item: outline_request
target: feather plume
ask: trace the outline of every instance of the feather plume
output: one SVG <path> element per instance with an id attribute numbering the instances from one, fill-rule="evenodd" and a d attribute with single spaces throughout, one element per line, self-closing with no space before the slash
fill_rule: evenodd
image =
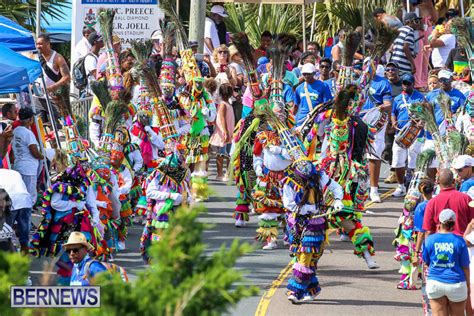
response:
<path id="1" fill-rule="evenodd" d="M 239 32 L 233 36 L 233 40 L 232 41 L 234 46 L 236 47 L 240 54 L 247 72 L 250 72 L 255 70 L 255 63 L 253 55 L 253 50 L 251 45 L 250 44 L 247 34 L 243 32 Z"/>
<path id="2" fill-rule="evenodd" d="M 145 83 L 148 90 L 152 93 L 153 97 L 157 97 L 161 96 L 161 90 L 159 86 L 159 82 L 156 73 L 153 68 L 149 66 L 148 61 L 148 57 L 151 53 L 153 45 L 153 40 L 140 41 L 131 41 L 131 50 L 136 59 L 136 62 L 133 69 L 133 73 L 140 77 Z"/>
<path id="3" fill-rule="evenodd" d="M 371 20 L 372 27 L 375 31 L 375 41 L 374 48 L 372 53 L 372 57 L 377 58 L 381 58 L 385 54 L 399 34 L 398 30 L 390 27 L 384 23 L 373 20 Z"/>
<path id="4" fill-rule="evenodd" d="M 346 36 L 344 40 L 344 47 L 342 51 L 343 65 L 346 66 L 352 66 L 354 56 L 358 48 L 359 48 L 362 37 L 361 33 L 357 31 L 351 31 L 347 33 L 346 32 Z"/>
<path id="5" fill-rule="evenodd" d="M 108 134 L 112 134 L 121 122 L 124 116 L 128 111 L 127 105 L 120 100 L 114 100 L 109 103 L 105 111 L 105 132 Z"/>
<path id="6" fill-rule="evenodd" d="M 449 157 L 453 159 L 457 156 L 463 154 L 469 143 L 465 135 L 456 130 L 448 130 L 446 137 L 447 148 Z"/>
<path id="7" fill-rule="evenodd" d="M 425 171 L 435 158 L 436 154 L 435 150 L 431 149 L 427 149 L 423 151 L 417 156 L 416 163 L 416 169 L 414 169 L 418 172 L 425 172 Z"/>
<path id="8" fill-rule="evenodd" d="M 450 97 L 446 93 L 442 92 L 438 95 L 437 100 L 436 100 L 440 107 L 444 115 L 445 120 L 448 122 L 448 126 L 452 126 L 453 124 L 453 120 L 451 108 L 451 101 Z"/>
<path id="9" fill-rule="evenodd" d="M 457 17 L 451 20 L 451 31 L 456 37 L 459 46 L 465 48 L 467 52 L 469 57 L 472 56 L 472 49 L 473 51 L 472 42 L 473 40 L 468 21 L 465 18 Z"/>
<path id="10" fill-rule="evenodd" d="M 107 108 L 108 103 L 112 101 L 112 99 L 109 93 L 107 82 L 106 80 L 99 80 L 97 81 L 92 81 L 90 85 L 93 93 L 98 99 L 104 110 Z"/>
<path id="11" fill-rule="evenodd" d="M 176 35 L 176 42 L 179 51 L 181 51 L 188 48 L 189 45 L 186 31 L 178 15 L 175 10 L 176 5 L 175 0 L 159 0 L 159 6 L 163 11 L 169 18 L 171 22 L 173 22 L 177 30 Z"/>
<path id="12" fill-rule="evenodd" d="M 425 129 L 432 134 L 439 134 L 438 126 L 435 120 L 434 112 L 432 104 L 428 102 L 415 102 L 410 105 L 409 110 L 413 114 L 414 118 L 419 120 L 425 123 Z"/>
<path id="13" fill-rule="evenodd" d="M 160 26 L 162 34 L 163 40 L 163 58 L 171 58 L 173 54 L 174 41 L 176 32 L 176 27 L 173 22 L 168 22 L 168 23 L 162 20 L 160 22 Z"/>
<path id="14" fill-rule="evenodd" d="M 98 13 L 98 19 L 103 40 L 106 45 L 109 44 L 112 46 L 113 23 L 113 22 L 116 11 L 112 9 L 109 9 L 99 8 Z"/>

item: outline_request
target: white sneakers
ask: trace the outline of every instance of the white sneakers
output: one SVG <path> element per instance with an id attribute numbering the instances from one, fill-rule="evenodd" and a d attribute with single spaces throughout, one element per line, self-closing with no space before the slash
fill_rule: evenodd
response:
<path id="1" fill-rule="evenodd" d="M 272 242 L 268 242 L 261 248 L 264 250 L 272 250 L 277 248 L 277 242 L 275 241 L 270 241 Z"/>
<path id="2" fill-rule="evenodd" d="M 380 203 L 382 202 L 380 196 L 378 192 L 378 190 L 375 190 L 371 189 L 369 196 L 371 201 L 374 203 Z"/>
<path id="3" fill-rule="evenodd" d="M 291 294 L 287 296 L 287 299 L 293 303 L 294 304 L 295 304 L 299 301 L 297 297 L 295 295 Z"/>
<path id="4" fill-rule="evenodd" d="M 397 188 L 392 194 L 393 197 L 402 197 L 406 195 L 406 189 L 404 185 L 403 184 L 399 184 Z"/>
<path id="5" fill-rule="evenodd" d="M 235 223 L 235 227 L 236 227 L 240 228 L 245 226 L 245 221 L 243 220 L 236 220 Z"/>
<path id="6" fill-rule="evenodd" d="M 370 254 L 368 250 L 365 250 L 363 254 L 365 260 L 368 268 L 371 269 L 378 269 L 380 267 L 373 258 Z"/>
<path id="7" fill-rule="evenodd" d="M 117 246 L 117 250 L 122 251 L 126 249 L 125 242 L 123 241 L 118 241 Z"/>

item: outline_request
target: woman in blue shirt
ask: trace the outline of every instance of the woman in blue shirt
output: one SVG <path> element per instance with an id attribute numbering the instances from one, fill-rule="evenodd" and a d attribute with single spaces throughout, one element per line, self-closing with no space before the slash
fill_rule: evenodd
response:
<path id="1" fill-rule="evenodd" d="M 456 215 L 452 209 L 444 209 L 439 216 L 440 227 L 438 233 L 428 236 L 425 242 L 423 253 L 423 261 L 429 266 L 428 271 L 428 278 L 426 288 L 427 293 L 433 313 L 433 315 L 464 315 L 465 308 L 469 285 L 465 281 L 470 279 L 469 272 L 469 256 L 466 243 L 463 238 L 452 233 L 455 225 Z"/>

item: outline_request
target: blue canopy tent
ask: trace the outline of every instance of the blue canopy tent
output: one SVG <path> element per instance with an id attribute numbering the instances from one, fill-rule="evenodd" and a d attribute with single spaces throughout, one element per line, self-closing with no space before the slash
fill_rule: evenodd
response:
<path id="1" fill-rule="evenodd" d="M 31 89 L 29 89 L 29 84 L 34 83 L 37 78 L 39 78 L 42 73 L 42 69 L 40 63 L 16 52 L 0 44 L 0 94 L 17 93 L 27 90 L 31 95 Z M 49 184 L 49 173 L 46 167 L 47 184 Z M 44 156 L 44 147 L 40 138 L 41 148 Z M 38 122 L 35 118 L 36 128 L 39 130 Z"/>
<path id="2" fill-rule="evenodd" d="M 15 51 L 29 51 L 36 50 L 34 38 L 32 33 L 28 30 L 9 19 L 4 17 L 5 16 L 0 16 L 0 44 L 9 48 Z"/>
<path id="3" fill-rule="evenodd" d="M 42 71 L 40 63 L 27 57 L 17 53 L 0 44 L 0 94 L 17 93 L 26 89 L 28 84 L 32 83 L 41 75 Z"/>

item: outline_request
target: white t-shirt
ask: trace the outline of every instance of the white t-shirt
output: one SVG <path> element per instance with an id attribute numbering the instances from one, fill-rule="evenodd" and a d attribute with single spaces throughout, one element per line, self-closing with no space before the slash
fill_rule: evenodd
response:
<path id="1" fill-rule="evenodd" d="M 91 52 L 84 60 L 84 66 L 85 72 L 88 78 L 88 88 L 90 91 L 90 83 L 93 81 L 95 81 L 95 76 L 91 74 L 92 71 L 96 71 L 97 69 L 97 65 L 98 57 Z"/>
<path id="2" fill-rule="evenodd" d="M 21 176 L 17 171 L 8 169 L 0 169 L 0 188 L 2 188 L 7 192 L 10 197 L 12 201 L 12 210 L 17 210 L 25 208 L 31 208 L 32 206 L 31 195 L 29 194 Z"/>
<path id="3" fill-rule="evenodd" d="M 204 38 L 210 38 L 214 49 L 218 47 L 220 43 L 216 26 L 214 21 L 208 17 L 207 17 L 205 21 L 205 27 Z M 209 55 L 212 56 L 213 52 L 206 46 L 208 45 L 204 45 L 204 53 Z"/>
<path id="4" fill-rule="evenodd" d="M 17 171 L 23 175 L 36 176 L 38 170 L 39 164 L 39 160 L 33 157 L 30 151 L 29 146 L 33 144 L 39 146 L 37 141 L 32 131 L 27 128 L 23 126 L 18 126 L 20 127 L 15 128 L 13 132 L 12 146 L 15 158 L 13 169 Z"/>
<path id="5" fill-rule="evenodd" d="M 71 65 L 73 65 L 77 60 L 86 55 L 90 52 L 91 46 L 91 45 L 86 38 L 82 37 L 81 39 L 76 45 L 74 49 L 74 53 L 72 56 Z"/>
<path id="6" fill-rule="evenodd" d="M 445 45 L 443 47 L 435 48 L 433 49 L 432 54 L 432 61 L 433 65 L 435 68 L 444 67 L 448 56 L 451 50 L 451 49 L 455 48 L 456 43 L 456 39 L 454 35 L 452 34 L 443 34 L 445 35 L 441 35 L 438 39 L 442 41 Z"/>

